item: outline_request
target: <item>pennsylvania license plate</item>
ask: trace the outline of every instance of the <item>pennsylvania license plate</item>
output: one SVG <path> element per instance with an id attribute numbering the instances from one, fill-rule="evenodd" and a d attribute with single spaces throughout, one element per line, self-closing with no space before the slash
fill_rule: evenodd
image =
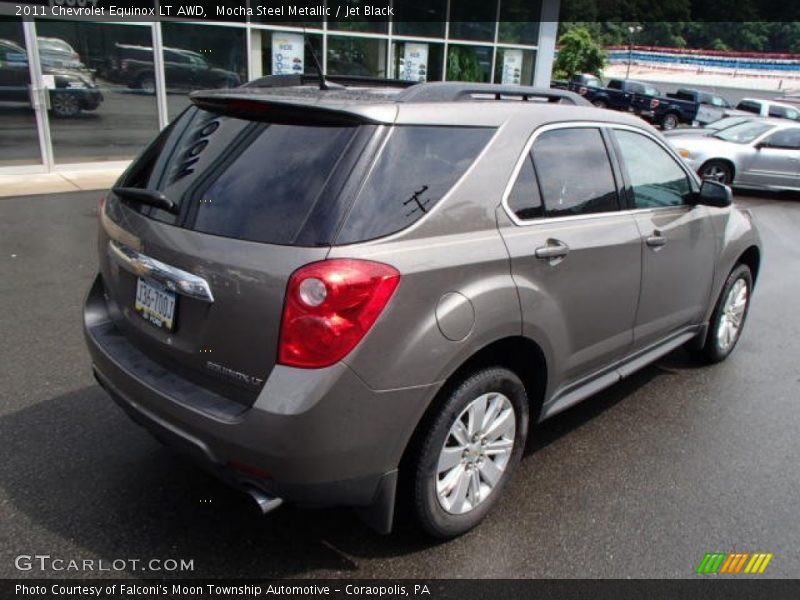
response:
<path id="1" fill-rule="evenodd" d="M 146 320 L 157 327 L 171 332 L 174 327 L 174 319 L 176 300 L 176 294 L 160 284 L 150 280 L 138 278 L 135 302 L 135 310 Z"/>

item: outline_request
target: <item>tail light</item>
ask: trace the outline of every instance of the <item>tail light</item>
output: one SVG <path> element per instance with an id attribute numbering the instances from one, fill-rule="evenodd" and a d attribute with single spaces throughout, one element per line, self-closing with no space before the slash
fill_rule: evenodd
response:
<path id="1" fill-rule="evenodd" d="M 653 109 L 657 108 L 659 106 L 660 102 L 658 99 L 652 99 L 650 103 L 650 108 Z"/>
<path id="2" fill-rule="evenodd" d="M 282 321 L 277 362 L 284 365 L 302 368 L 322 368 L 333 364 L 344 358 L 357 345 L 370 329 L 391 298 L 400 280 L 400 273 L 392 267 L 381 263 L 350 259 L 333 259 L 310 264 L 298 269 L 289 279 Z"/>
<path id="3" fill-rule="evenodd" d="M 584 95 L 588 92 L 588 88 L 584 86 L 581 86 L 578 90 L 579 95 Z"/>

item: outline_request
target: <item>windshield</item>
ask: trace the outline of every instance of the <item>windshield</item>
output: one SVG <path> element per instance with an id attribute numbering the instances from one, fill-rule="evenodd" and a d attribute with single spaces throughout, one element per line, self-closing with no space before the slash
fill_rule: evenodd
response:
<path id="1" fill-rule="evenodd" d="M 723 130 L 716 133 L 713 137 L 727 141 L 740 144 L 746 144 L 751 142 L 763 134 L 773 129 L 775 125 L 769 123 L 755 122 L 747 122 Z"/>
<path id="2" fill-rule="evenodd" d="M 707 125 L 708 128 L 719 131 L 739 124 L 751 121 L 751 117 L 727 117 L 714 122 Z"/>

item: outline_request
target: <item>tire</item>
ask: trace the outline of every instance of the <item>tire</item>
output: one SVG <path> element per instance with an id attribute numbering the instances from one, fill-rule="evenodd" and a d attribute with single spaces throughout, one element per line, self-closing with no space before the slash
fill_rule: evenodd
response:
<path id="1" fill-rule="evenodd" d="M 735 347 L 740 337 L 746 320 L 753 288 L 753 278 L 749 266 L 740 263 L 732 271 L 728 277 L 718 299 L 710 321 L 705 343 L 701 351 L 704 357 L 708 362 L 715 363 L 721 362 L 728 357 Z"/>
<path id="2" fill-rule="evenodd" d="M 700 176 L 705 179 L 711 179 L 727 185 L 731 185 L 733 178 L 733 171 L 731 165 L 725 161 L 717 160 L 710 160 L 702 165 L 699 171 Z"/>
<path id="3" fill-rule="evenodd" d="M 419 523 L 426 532 L 439 539 L 449 539 L 463 534 L 481 522 L 496 503 L 519 463 L 526 442 L 528 426 L 528 401 L 524 386 L 517 375 L 505 368 L 492 367 L 475 371 L 447 389 L 444 401 L 422 438 L 411 466 L 413 473 L 413 511 Z M 484 427 L 473 429 L 469 421 L 480 413 L 480 407 L 484 408 Z M 466 445 L 456 438 L 456 432 L 459 437 L 468 436 Z M 487 418 L 494 413 L 495 419 Z"/>
<path id="4" fill-rule="evenodd" d="M 608 106 L 605 100 L 599 99 L 592 102 L 593 106 L 597 107 L 598 108 L 604 109 Z"/>
<path id="5" fill-rule="evenodd" d="M 50 99 L 53 115 L 60 118 L 68 118 L 77 116 L 81 110 L 79 101 L 75 94 L 67 92 L 57 92 L 52 94 Z"/>
<path id="6" fill-rule="evenodd" d="M 138 79 L 137 83 L 137 87 L 145 94 L 154 95 L 156 90 L 155 85 L 155 80 L 153 74 L 145 74 Z"/>
<path id="7" fill-rule="evenodd" d="M 672 130 L 678 127 L 679 123 L 679 119 L 677 115 L 673 113 L 668 113 L 663 116 L 661 123 L 662 130 Z"/>

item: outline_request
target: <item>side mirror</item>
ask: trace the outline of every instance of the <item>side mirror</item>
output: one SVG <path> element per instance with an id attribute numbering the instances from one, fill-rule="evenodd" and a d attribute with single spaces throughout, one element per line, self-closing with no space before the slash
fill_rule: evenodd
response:
<path id="1" fill-rule="evenodd" d="M 764 141 L 762 141 L 755 144 L 754 147 L 757 150 L 761 150 L 761 149 L 769 147 L 768 143 Z"/>
<path id="2" fill-rule="evenodd" d="M 707 179 L 702 182 L 700 190 L 696 197 L 697 204 L 722 208 L 731 206 L 733 201 L 733 195 L 730 187 L 714 180 Z"/>

